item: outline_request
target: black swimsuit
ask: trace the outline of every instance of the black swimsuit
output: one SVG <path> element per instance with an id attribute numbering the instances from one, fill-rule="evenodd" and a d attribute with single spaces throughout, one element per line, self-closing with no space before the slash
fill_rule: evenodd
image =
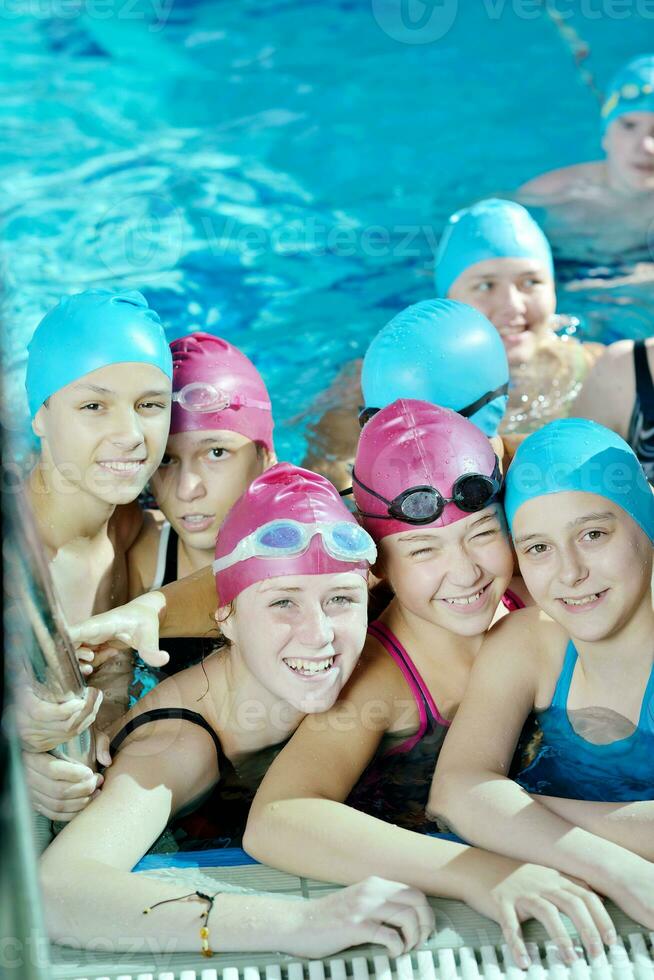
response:
<path id="1" fill-rule="evenodd" d="M 199 726 L 209 733 L 215 745 L 220 775 L 219 781 L 191 811 L 183 810 L 172 818 L 166 830 L 150 850 L 158 853 L 215 849 L 241 846 L 250 806 L 265 773 L 278 753 L 283 748 L 284 742 L 264 749 L 240 763 L 237 770 L 225 754 L 218 735 L 202 715 L 185 708 L 170 707 L 151 709 L 131 719 L 114 737 L 111 744 L 112 757 L 130 734 L 139 728 L 154 721 L 180 719 Z"/>
<path id="2" fill-rule="evenodd" d="M 627 440 L 638 457 L 649 481 L 654 483 L 654 383 L 649 366 L 645 341 L 641 339 L 635 341 L 633 351 L 636 386 L 636 398 L 629 426 Z"/>

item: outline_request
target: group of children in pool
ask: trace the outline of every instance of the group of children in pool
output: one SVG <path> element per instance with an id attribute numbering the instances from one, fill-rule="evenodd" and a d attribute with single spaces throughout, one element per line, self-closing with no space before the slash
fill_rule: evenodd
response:
<path id="1" fill-rule="evenodd" d="M 642 464 L 620 434 L 580 417 L 549 421 L 514 448 L 501 438 L 513 367 L 548 361 L 583 373 L 591 357 L 580 343 L 553 333 L 554 290 L 551 256 L 543 235 L 519 204 L 488 200 L 452 217 L 438 252 L 437 281 L 442 297 L 400 312 L 373 340 L 362 368 L 363 409 L 350 477 L 356 518 L 323 475 L 275 460 L 271 400 L 253 363 L 224 340 L 197 332 L 167 345 L 158 316 L 139 293 L 96 290 L 65 298 L 38 325 L 29 347 L 27 390 L 40 455 L 26 486 L 66 620 L 91 684 L 85 699 L 42 710 L 23 731 L 28 778 L 36 810 L 67 825 L 44 852 L 42 870 L 50 932 L 55 940 L 84 946 L 100 934 L 120 947 L 240 950 L 273 949 L 314 957 L 366 941 L 382 942 L 394 956 L 426 939 L 434 922 L 425 894 L 459 898 L 499 922 L 518 965 L 529 964 L 518 923 L 533 916 L 542 922 L 569 963 L 577 956 L 559 916 L 570 916 L 590 956 L 615 940 L 614 927 L 597 894 L 608 896 L 645 927 L 654 929 L 654 613 L 651 589 L 654 537 L 654 498 Z M 129 872 L 151 846 L 198 847 L 244 832 L 243 846 L 257 858 L 291 872 L 351 885 L 343 892 L 310 902 L 236 893 L 225 884 L 213 895 Z M 94 722 L 104 777 L 46 752 Z M 141 510 L 136 500 L 148 483 L 160 512 Z M 380 615 L 368 624 L 370 567 Z M 561 396 L 554 417 L 573 400 Z M 637 409 L 649 411 L 639 387 Z M 134 705 L 125 717 L 129 687 Z"/>

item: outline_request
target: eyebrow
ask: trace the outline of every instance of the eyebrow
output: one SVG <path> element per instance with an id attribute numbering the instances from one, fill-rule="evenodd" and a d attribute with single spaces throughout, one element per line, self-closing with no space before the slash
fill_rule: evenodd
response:
<path id="1" fill-rule="evenodd" d="M 89 390 L 98 394 L 109 395 L 115 395 L 116 391 L 89 383 L 79 383 L 74 385 L 73 386 L 74 390 L 88 391 Z M 168 390 L 150 390 L 140 394 L 138 398 L 153 397 L 170 397 L 171 392 Z"/>
<path id="2" fill-rule="evenodd" d="M 208 445 L 214 445 L 218 444 L 222 447 L 230 443 L 235 447 L 237 440 L 229 437 L 225 438 L 216 436 L 201 438 L 195 445 L 199 448 Z"/>
<path id="3" fill-rule="evenodd" d="M 493 512 L 480 517 L 474 521 L 469 525 L 469 529 L 477 527 L 487 521 L 495 520 L 499 520 L 499 516 L 496 509 Z"/>
<path id="4" fill-rule="evenodd" d="M 271 592 L 280 592 L 299 593 L 303 591 L 300 587 L 281 586 L 273 585 L 261 587 L 260 594 Z M 355 592 L 360 590 L 358 583 L 357 584 L 335 585 L 331 587 L 328 591 L 348 591 Z"/>
<path id="5" fill-rule="evenodd" d="M 605 512 L 593 512 L 583 515 L 564 525 L 564 529 L 568 530 L 590 521 L 598 521 L 615 520 L 615 514 L 610 511 Z M 514 543 L 519 544 L 534 539 L 541 539 L 548 536 L 544 531 L 534 533 L 514 538 Z"/>
<path id="6" fill-rule="evenodd" d="M 405 537 L 398 538 L 399 543 L 408 543 L 412 544 L 421 541 L 427 541 L 434 542 L 438 540 L 432 535 L 428 535 L 416 533 Z"/>

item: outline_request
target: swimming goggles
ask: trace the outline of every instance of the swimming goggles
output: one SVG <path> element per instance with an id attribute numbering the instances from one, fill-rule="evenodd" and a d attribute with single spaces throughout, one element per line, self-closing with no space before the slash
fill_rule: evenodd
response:
<path id="1" fill-rule="evenodd" d="M 453 503 L 462 511 L 470 514 L 483 510 L 498 497 L 502 488 L 502 478 L 497 457 L 495 457 L 495 466 L 491 476 L 473 473 L 464 474 L 455 481 L 452 488 L 452 497 L 448 498 L 444 497 L 437 488 L 425 485 L 409 488 L 390 501 L 363 484 L 352 471 L 353 482 L 387 506 L 387 514 L 375 514 L 359 511 L 360 516 L 377 519 L 395 519 L 409 524 L 420 525 L 434 522 L 440 517 L 446 504 Z"/>
<path id="2" fill-rule="evenodd" d="M 218 412 L 230 408 L 237 408 L 244 407 L 270 411 L 272 404 L 268 401 L 259 400 L 236 394 L 231 394 L 208 383 L 199 381 L 189 383 L 172 395 L 172 401 L 178 404 L 182 408 L 191 412 Z"/>
<path id="3" fill-rule="evenodd" d="M 346 562 L 365 561 L 373 565 L 377 555 L 376 547 L 370 535 L 359 525 L 348 521 L 324 522 L 305 524 L 292 519 L 279 519 L 264 524 L 239 542 L 233 551 L 213 562 L 213 572 L 217 573 L 239 562 L 252 558 L 280 558 L 300 555 L 307 551 L 314 536 L 320 533 L 324 550 L 333 558 Z"/>
<path id="4" fill-rule="evenodd" d="M 508 381 L 495 389 L 486 393 L 472 403 L 460 409 L 456 410 L 458 414 L 468 419 L 486 405 L 497 398 L 506 395 L 509 389 L 509 383 Z M 361 410 L 358 417 L 361 428 L 376 414 L 380 411 L 380 408 L 369 407 Z"/>

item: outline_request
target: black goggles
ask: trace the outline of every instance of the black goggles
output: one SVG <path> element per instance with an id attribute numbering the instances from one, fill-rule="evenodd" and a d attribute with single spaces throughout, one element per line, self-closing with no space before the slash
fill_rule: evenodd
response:
<path id="1" fill-rule="evenodd" d="M 415 525 L 432 523 L 440 517 L 446 504 L 453 503 L 464 513 L 473 513 L 483 510 L 499 497 L 502 487 L 502 477 L 497 457 L 495 457 L 495 465 L 491 476 L 473 473 L 463 474 L 453 483 L 451 498 L 444 497 L 437 488 L 425 485 L 409 488 L 390 501 L 363 484 L 353 471 L 352 476 L 353 482 L 387 506 L 387 514 L 376 514 L 360 511 L 361 516 L 376 519 L 393 519 Z"/>
<path id="2" fill-rule="evenodd" d="M 486 405 L 497 398 L 506 395 L 509 389 L 509 383 L 508 381 L 495 389 L 486 393 L 472 403 L 460 409 L 456 410 L 458 414 L 468 419 Z M 372 417 L 380 411 L 380 408 L 374 407 L 364 407 L 360 412 L 358 418 L 361 429 Z"/>

